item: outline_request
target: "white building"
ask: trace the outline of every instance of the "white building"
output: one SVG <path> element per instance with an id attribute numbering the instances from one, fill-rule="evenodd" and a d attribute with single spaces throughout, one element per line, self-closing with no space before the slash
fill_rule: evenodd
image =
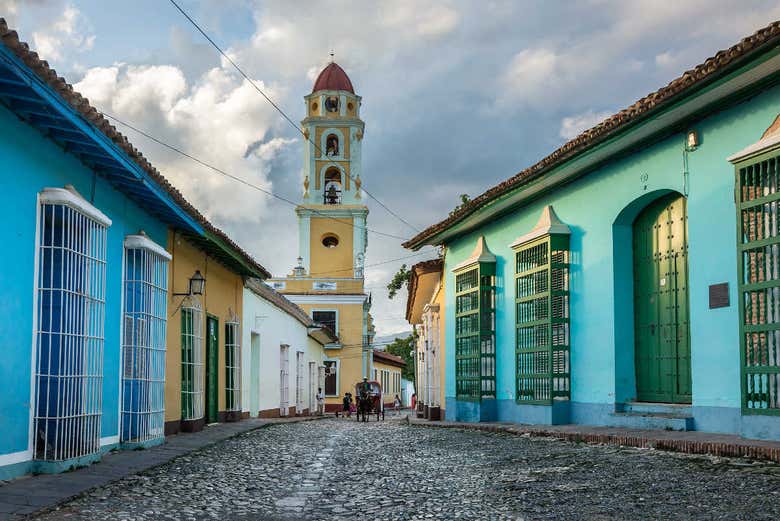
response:
<path id="1" fill-rule="evenodd" d="M 324 387 L 323 345 L 339 341 L 329 329 L 317 324 L 300 308 L 259 280 L 249 279 L 245 284 L 243 296 L 244 323 L 242 349 L 242 404 L 244 417 L 275 417 L 313 414 L 316 410 L 316 394 L 318 387 Z"/>

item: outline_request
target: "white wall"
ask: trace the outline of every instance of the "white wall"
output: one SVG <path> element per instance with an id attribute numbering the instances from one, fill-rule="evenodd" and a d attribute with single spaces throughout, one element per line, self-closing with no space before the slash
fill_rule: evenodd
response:
<path id="1" fill-rule="evenodd" d="M 260 411 L 280 408 L 280 345 L 289 345 L 289 407 L 296 406 L 296 352 L 304 352 L 304 394 L 303 401 L 305 409 L 309 407 L 309 363 L 314 361 L 317 367 L 322 366 L 323 350 L 321 345 L 309 337 L 306 326 L 296 319 L 246 288 L 244 288 L 243 300 L 242 377 L 242 409 L 254 417 Z M 253 337 L 255 346 L 259 346 L 259 356 L 253 356 Z M 317 381 L 314 381 L 314 391 L 316 392 Z"/>

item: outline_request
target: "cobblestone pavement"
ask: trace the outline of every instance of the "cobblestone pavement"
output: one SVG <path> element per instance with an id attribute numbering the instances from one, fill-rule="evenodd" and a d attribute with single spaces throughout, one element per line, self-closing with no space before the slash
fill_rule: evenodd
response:
<path id="1" fill-rule="evenodd" d="M 268 427 L 236 437 L 151 470 L 98 489 L 40 517 L 47 520 L 258 519 L 530 519 L 777 519 L 780 514 L 780 465 L 607 446 L 581 445 L 555 440 L 460 430 L 411 427 L 396 421 L 360 424 L 352 420 L 328 420 Z"/>

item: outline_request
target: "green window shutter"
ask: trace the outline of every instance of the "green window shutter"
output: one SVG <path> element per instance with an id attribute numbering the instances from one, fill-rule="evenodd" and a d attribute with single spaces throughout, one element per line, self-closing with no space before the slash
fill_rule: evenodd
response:
<path id="1" fill-rule="evenodd" d="M 551 405 L 554 400 L 568 400 L 570 396 L 570 331 L 569 298 L 569 230 L 555 215 L 548 205 L 534 230 L 511 245 L 515 253 L 516 381 L 516 400 L 520 403 Z"/>
<path id="2" fill-rule="evenodd" d="M 759 414 L 780 414 L 780 201 L 780 152 L 775 150 L 752 158 L 748 161 L 737 164 L 735 194 L 737 210 L 738 244 L 738 274 L 742 407 L 744 413 Z"/>
<path id="3" fill-rule="evenodd" d="M 480 239 L 472 257 L 455 268 L 455 282 L 456 314 L 455 321 L 456 397 L 460 400 L 478 401 L 484 398 L 496 398 L 495 367 L 496 344 L 495 339 L 495 258 L 484 243 L 484 237 Z"/>

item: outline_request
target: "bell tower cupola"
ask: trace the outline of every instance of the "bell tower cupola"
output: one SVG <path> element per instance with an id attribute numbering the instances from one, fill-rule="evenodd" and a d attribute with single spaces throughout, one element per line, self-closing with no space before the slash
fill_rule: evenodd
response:
<path id="1" fill-rule="evenodd" d="M 361 189 L 362 179 L 361 148 L 365 127 L 360 117 L 361 97 L 356 94 L 352 82 L 342 67 L 332 60 L 318 75 L 311 93 L 305 96 L 306 115 L 301 123 L 304 135 L 304 173 L 302 201 L 296 211 L 299 219 L 299 257 L 303 260 L 299 270 L 312 277 L 341 278 L 363 278 L 363 268 L 367 239 L 365 226 L 368 209 L 363 203 Z"/>

